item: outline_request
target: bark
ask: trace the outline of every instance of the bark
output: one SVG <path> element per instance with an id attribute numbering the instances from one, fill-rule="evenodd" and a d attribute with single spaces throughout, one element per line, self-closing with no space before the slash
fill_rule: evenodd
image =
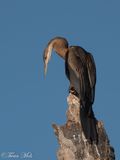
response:
<path id="1" fill-rule="evenodd" d="M 57 159 L 60 160 L 114 160 L 115 158 L 114 150 L 113 147 L 110 146 L 110 143 L 108 137 L 104 128 L 103 122 L 97 121 L 98 142 L 98 144 L 92 143 L 94 144 L 90 144 L 86 139 L 82 130 L 81 124 L 80 121 L 80 103 L 78 98 L 74 95 L 70 93 L 67 99 L 68 105 L 67 114 L 66 112 L 67 117 L 67 121 L 65 125 L 61 126 L 59 126 L 55 124 L 52 125 L 54 129 L 55 135 L 56 135 L 60 146 L 57 152 Z"/>

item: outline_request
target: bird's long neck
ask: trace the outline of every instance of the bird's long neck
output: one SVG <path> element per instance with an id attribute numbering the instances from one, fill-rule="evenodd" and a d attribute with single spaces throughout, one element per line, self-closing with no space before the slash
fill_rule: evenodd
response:
<path id="1" fill-rule="evenodd" d="M 61 57 L 64 59 L 65 59 L 66 55 L 66 54 L 68 50 L 67 48 L 57 48 L 59 49 L 55 49 L 56 53 Z"/>
<path id="2" fill-rule="evenodd" d="M 64 59 L 65 59 L 66 54 L 68 51 L 68 43 L 66 39 L 62 38 L 56 38 L 52 40 L 51 40 L 48 45 L 48 51 L 50 51 L 51 53 L 52 49 L 58 54 L 58 55 Z"/>

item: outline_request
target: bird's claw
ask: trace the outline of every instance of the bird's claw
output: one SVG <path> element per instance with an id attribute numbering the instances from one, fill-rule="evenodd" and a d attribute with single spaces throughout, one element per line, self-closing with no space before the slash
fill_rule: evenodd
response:
<path id="1" fill-rule="evenodd" d="M 74 88 L 75 87 L 70 87 L 69 89 L 69 93 L 70 93 L 78 97 L 79 97 L 79 95 Z"/>

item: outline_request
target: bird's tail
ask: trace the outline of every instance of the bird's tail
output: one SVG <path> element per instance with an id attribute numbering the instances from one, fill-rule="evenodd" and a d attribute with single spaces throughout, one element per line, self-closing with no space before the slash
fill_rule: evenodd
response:
<path id="1" fill-rule="evenodd" d="M 93 142 L 98 143 L 98 137 L 96 125 L 97 121 L 95 117 L 92 109 L 92 104 L 89 108 L 89 109 L 88 111 L 88 106 L 83 107 L 85 106 L 79 107 L 81 108 L 80 111 L 80 118 L 83 131 L 86 138 L 86 139 L 92 143 Z"/>

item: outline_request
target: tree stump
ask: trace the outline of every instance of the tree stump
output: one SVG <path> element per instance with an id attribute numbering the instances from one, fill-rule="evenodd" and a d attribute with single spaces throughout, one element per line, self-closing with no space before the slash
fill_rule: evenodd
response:
<path id="1" fill-rule="evenodd" d="M 67 114 L 66 112 L 67 117 L 67 121 L 65 125 L 61 126 L 59 126 L 55 124 L 52 125 L 54 129 L 55 134 L 57 137 L 60 147 L 57 152 L 57 159 L 60 160 L 115 160 L 115 156 L 113 147 L 110 146 L 110 143 L 102 122 L 97 120 L 98 143 L 98 144 L 92 143 L 94 144 L 90 144 L 85 137 L 83 132 L 82 129 L 80 121 L 80 103 L 78 98 L 74 95 L 70 93 L 68 97 L 67 96 L 68 107 Z"/>

